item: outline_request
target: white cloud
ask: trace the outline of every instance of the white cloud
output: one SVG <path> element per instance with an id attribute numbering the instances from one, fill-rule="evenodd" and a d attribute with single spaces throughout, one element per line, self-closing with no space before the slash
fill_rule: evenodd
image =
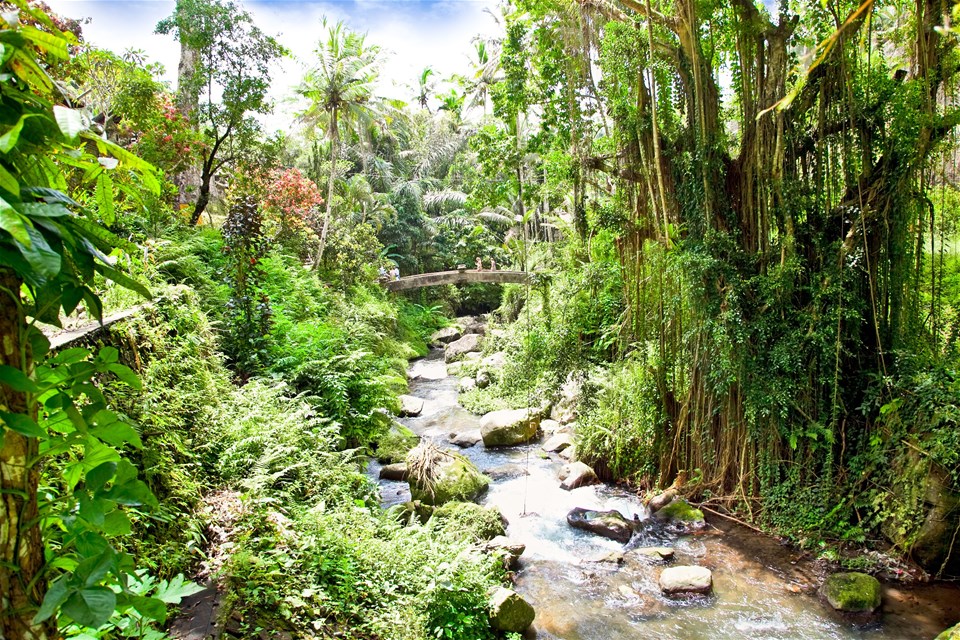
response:
<path id="1" fill-rule="evenodd" d="M 420 72 L 428 65 L 435 70 L 435 78 L 442 79 L 454 73 L 466 73 L 472 38 L 477 35 L 489 36 L 497 34 L 496 22 L 483 9 L 497 12 L 495 0 L 341 0 L 309 2 L 257 0 L 244 3 L 264 32 L 273 35 L 290 50 L 293 58 L 281 61 L 270 94 L 276 103 L 275 114 L 266 120 L 267 128 L 286 130 L 292 122 L 294 107 L 288 101 L 306 66 L 312 63 L 314 49 L 325 34 L 321 26 L 323 15 L 333 22 L 341 20 L 354 31 L 367 32 L 368 42 L 379 45 L 384 51 L 382 91 L 390 97 L 411 101 Z M 47 0 L 55 11 L 71 18 L 91 17 L 91 22 L 83 27 L 86 40 L 94 45 L 120 53 L 130 48 L 143 50 L 149 59 L 162 63 L 166 69 L 166 79 L 175 87 L 179 48 L 173 37 L 153 34 L 156 23 L 173 12 L 173 0 Z"/>

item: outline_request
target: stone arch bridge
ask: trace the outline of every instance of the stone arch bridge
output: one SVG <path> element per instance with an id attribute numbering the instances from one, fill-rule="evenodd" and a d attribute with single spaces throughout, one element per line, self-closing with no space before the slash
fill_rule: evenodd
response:
<path id="1" fill-rule="evenodd" d="M 424 287 L 450 284 L 483 283 L 503 284 L 508 283 L 527 283 L 535 273 L 520 271 L 507 271 L 473 270 L 462 269 L 449 271 L 420 274 L 402 277 L 398 280 L 383 281 L 382 285 L 388 290 L 393 292 Z"/>

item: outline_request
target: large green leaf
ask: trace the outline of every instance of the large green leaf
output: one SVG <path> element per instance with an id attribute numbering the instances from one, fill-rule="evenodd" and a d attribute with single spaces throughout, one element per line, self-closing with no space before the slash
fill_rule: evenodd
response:
<path id="1" fill-rule="evenodd" d="M 18 180 L 0 163 L 0 187 L 10 193 L 16 196 L 20 196 L 20 185 Z"/>
<path id="2" fill-rule="evenodd" d="M 17 143 L 24 124 L 26 120 L 32 117 L 36 117 L 40 114 L 27 113 L 20 117 L 15 124 L 0 137 L 0 152 L 9 153 Z"/>
<path id="3" fill-rule="evenodd" d="M 60 272 L 62 256 L 52 249 L 40 231 L 34 228 L 28 228 L 27 232 L 31 240 L 30 246 L 18 245 L 20 252 L 39 277 L 41 282 L 54 277 Z"/>
<path id="4" fill-rule="evenodd" d="M 81 112 L 64 106 L 57 105 L 53 107 L 55 120 L 65 138 L 69 141 L 75 140 L 81 133 L 87 129 L 87 125 Z"/>
<path id="5" fill-rule="evenodd" d="M 0 382 L 17 392 L 32 393 L 37 393 L 41 391 L 40 387 L 21 370 L 5 364 L 0 364 Z"/>
<path id="6" fill-rule="evenodd" d="M 8 203 L 0 197 L 0 229 L 7 231 L 18 243 L 28 246 L 32 243 L 26 228 L 31 222 L 25 218 Z"/>
<path id="7" fill-rule="evenodd" d="M 96 271 L 123 287 L 134 291 L 148 299 L 153 299 L 150 291 L 141 283 L 112 267 L 102 263 L 97 263 L 94 267 Z"/>
<path id="8" fill-rule="evenodd" d="M 42 439 L 48 438 L 47 434 L 33 419 L 26 415 L 17 413 L 0 412 L 0 420 L 11 430 L 24 436 Z"/>
<path id="9" fill-rule="evenodd" d="M 63 613 L 79 624 L 95 628 L 105 623 L 113 613 L 116 606 L 116 594 L 107 587 L 88 587 L 73 593 L 64 603 L 62 607 Z"/>
<path id="10" fill-rule="evenodd" d="M 70 590 L 68 586 L 69 575 L 62 575 L 55 581 L 49 587 L 40 608 L 33 621 L 36 625 L 50 618 L 65 601 L 70 594 Z"/>
<path id="11" fill-rule="evenodd" d="M 68 41 L 62 36 L 42 31 L 26 24 L 25 26 L 20 27 L 19 32 L 28 40 L 51 56 L 64 60 L 69 60 Z"/>

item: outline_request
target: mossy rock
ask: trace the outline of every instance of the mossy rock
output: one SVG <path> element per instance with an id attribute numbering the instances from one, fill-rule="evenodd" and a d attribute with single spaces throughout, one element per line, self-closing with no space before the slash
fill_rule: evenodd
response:
<path id="1" fill-rule="evenodd" d="M 944 631 L 937 636 L 935 640 L 960 640 L 960 623 Z"/>
<path id="2" fill-rule="evenodd" d="M 471 502 L 483 494 L 489 486 L 490 479 L 482 473 L 464 456 L 448 451 L 436 465 L 431 486 L 422 486 L 412 472 L 408 480 L 412 498 L 426 504 L 439 506 L 452 501 Z"/>
<path id="3" fill-rule="evenodd" d="M 532 606 L 517 593 L 501 586 L 491 595 L 490 604 L 490 624 L 495 629 L 510 633 L 523 633 L 532 623 L 535 618 L 535 611 Z"/>
<path id="4" fill-rule="evenodd" d="M 702 529 L 705 525 L 704 516 L 702 511 L 693 507 L 685 499 L 675 499 L 654 513 L 654 518 L 667 524 L 667 527 L 672 529 L 679 533 L 688 533 Z"/>
<path id="5" fill-rule="evenodd" d="M 414 432 L 399 423 L 395 423 L 391 428 L 379 441 L 376 448 L 376 459 L 383 464 L 392 464 L 404 462 L 409 451 L 418 445 L 419 438 Z"/>
<path id="6" fill-rule="evenodd" d="M 483 507 L 473 502 L 449 502 L 434 510 L 430 523 L 434 528 L 462 539 L 473 541 L 487 541 L 505 534 L 505 529 L 502 516 L 498 509 L 490 507 Z"/>
<path id="7" fill-rule="evenodd" d="M 867 574 L 856 572 L 835 573 L 827 578 L 819 591 L 830 605 L 836 610 L 853 613 L 872 612 L 881 605 L 881 585 L 877 579 Z"/>

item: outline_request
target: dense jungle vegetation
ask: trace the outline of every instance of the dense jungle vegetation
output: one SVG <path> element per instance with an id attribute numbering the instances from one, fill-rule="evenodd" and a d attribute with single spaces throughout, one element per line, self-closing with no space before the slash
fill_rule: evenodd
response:
<path id="1" fill-rule="evenodd" d="M 430 334 L 456 314 L 488 312 L 502 326 L 483 348 L 512 357 L 489 387 L 463 394 L 462 403 L 477 413 L 555 395 L 566 381 L 580 385 L 577 455 L 605 478 L 650 491 L 672 486 L 698 501 L 829 556 L 854 548 L 884 545 L 941 578 L 960 577 L 960 260 L 957 253 L 957 41 L 954 2 L 901 1 L 513 0 L 500 8 L 502 36 L 474 41 L 475 57 L 461 75 L 442 79 L 426 68 L 406 96 L 393 95 L 378 76 L 386 53 L 347 24 L 327 22 L 296 93 L 302 107 L 296 134 L 270 134 L 261 123 L 276 62 L 288 52 L 243 7 L 227 0 L 181 0 L 156 31 L 176 37 L 182 54 L 176 90 L 140 52 L 113 53 L 84 44 L 81 24 L 57 16 L 41 2 L 10 1 L 0 23 L 0 407 L 0 638 L 164 638 L 169 606 L 200 589 L 184 576 L 216 576 L 224 587 L 224 610 L 250 638 L 265 629 L 308 637 L 496 639 L 486 619 L 487 590 L 508 578 L 499 560 L 469 551 L 484 524 L 466 515 L 405 525 L 380 509 L 376 487 L 362 472 L 367 453 L 388 442 L 409 359 L 426 353 Z M 402 296 L 387 295 L 377 283 L 379 267 L 398 265 L 403 274 L 445 270 L 477 259 L 538 273 L 533 285 L 444 287 Z M 142 304 L 138 311 L 80 346 L 50 349 L 54 331 Z"/>

